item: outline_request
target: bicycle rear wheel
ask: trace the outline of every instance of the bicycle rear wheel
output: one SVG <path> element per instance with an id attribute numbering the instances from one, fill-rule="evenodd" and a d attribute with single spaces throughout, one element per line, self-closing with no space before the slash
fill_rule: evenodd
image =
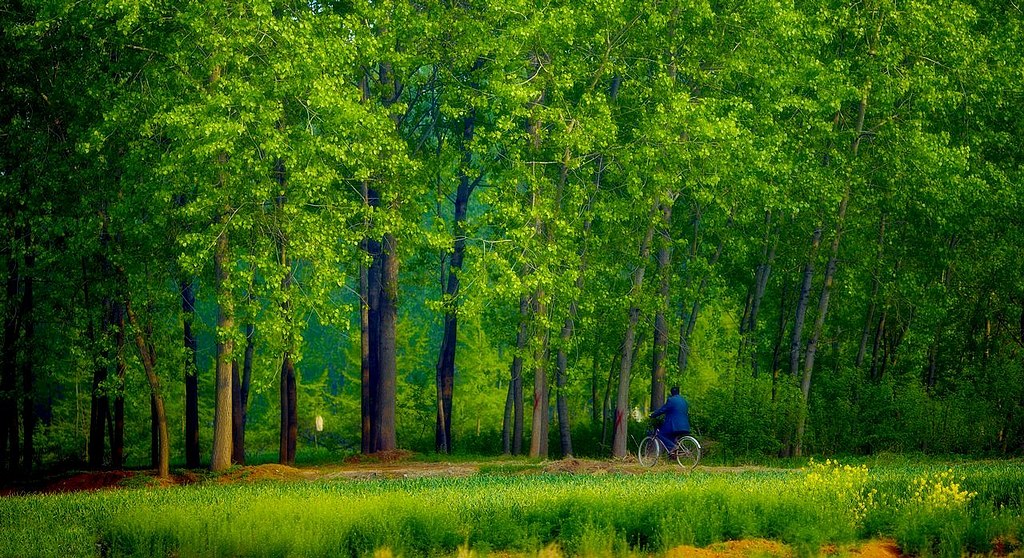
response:
<path id="1" fill-rule="evenodd" d="M 661 453 L 659 440 L 652 436 L 648 436 L 643 439 L 639 445 L 638 454 L 638 460 L 642 466 L 650 467 L 656 464 Z"/>
<path id="2" fill-rule="evenodd" d="M 678 440 L 675 452 L 676 459 L 679 465 L 689 470 L 695 468 L 701 457 L 701 448 L 699 442 L 694 438 L 690 436 L 684 436 Z"/>

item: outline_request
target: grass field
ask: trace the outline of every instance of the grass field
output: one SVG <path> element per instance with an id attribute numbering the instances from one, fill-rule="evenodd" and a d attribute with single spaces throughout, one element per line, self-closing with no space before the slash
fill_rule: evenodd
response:
<path id="1" fill-rule="evenodd" d="M 787 551 L 808 556 L 870 539 L 893 538 L 902 552 L 915 555 L 1018 554 L 1024 534 L 1024 466 L 1021 462 L 913 463 L 874 465 L 843 465 L 829 461 L 797 469 L 733 470 L 699 470 L 688 475 L 668 466 L 643 474 L 531 474 L 528 467 L 490 466 L 471 476 L 375 480 L 251 481 L 222 484 L 214 478 L 187 487 L 139 488 L 0 498 L 0 556 L 267 556 L 370 556 L 383 553 L 397 556 L 534 555 L 542 551 L 574 556 L 664 555 L 682 545 L 704 547 L 720 541 L 764 538 L 785 543 Z"/>

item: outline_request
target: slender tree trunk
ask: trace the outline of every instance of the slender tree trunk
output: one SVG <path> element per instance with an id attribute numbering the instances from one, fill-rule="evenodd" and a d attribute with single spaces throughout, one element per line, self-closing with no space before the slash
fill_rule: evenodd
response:
<path id="1" fill-rule="evenodd" d="M 232 452 L 232 378 L 233 342 L 231 335 L 234 329 L 234 309 L 232 295 L 229 285 L 229 265 L 227 212 L 226 208 L 219 222 L 221 229 L 217 238 L 214 251 L 215 287 L 218 306 L 216 354 L 216 378 L 213 444 L 211 462 L 211 471 L 222 471 L 230 467 Z"/>
<path id="2" fill-rule="evenodd" d="M 116 327 L 115 337 L 116 355 L 116 370 L 118 390 L 114 399 L 113 432 L 111 445 L 112 465 L 116 470 L 124 467 L 124 430 L 125 426 L 124 407 L 124 393 L 126 366 L 125 310 L 123 302 L 116 302 L 114 308 L 114 318 L 113 322 Z"/>
<path id="3" fill-rule="evenodd" d="M 627 450 L 629 399 L 629 388 L 636 329 L 640 313 L 638 302 L 641 295 L 642 286 L 655 226 L 655 218 L 660 202 L 656 202 L 651 211 L 650 222 L 640 247 L 640 253 L 639 264 L 634 273 L 631 292 L 631 302 L 620 367 L 616 405 L 612 447 L 613 456 L 618 458 L 625 457 Z"/>
<path id="4" fill-rule="evenodd" d="M 539 339 L 535 341 L 534 351 L 532 361 L 534 368 L 534 387 L 531 440 L 529 457 L 547 458 L 549 414 L 549 396 L 547 382 L 548 336 L 546 321 L 548 311 L 545 291 L 541 288 L 535 292 L 534 301 L 534 333 Z"/>
<path id="5" fill-rule="evenodd" d="M 191 281 L 183 280 L 180 284 L 180 289 L 182 301 L 183 325 L 183 341 L 185 353 L 184 370 L 185 400 L 185 443 L 186 467 L 193 469 L 201 467 L 201 460 L 199 436 L 199 391 L 197 357 L 197 342 L 192 329 L 195 317 L 195 292 Z"/>
<path id="6" fill-rule="evenodd" d="M 658 256 L 659 296 L 659 301 L 655 317 L 654 343 L 651 384 L 651 409 L 661 408 L 665 401 L 665 386 L 666 368 L 665 364 L 668 335 L 668 327 L 666 319 L 666 314 L 670 300 L 670 279 L 671 273 L 670 264 L 672 239 L 671 234 L 671 222 L 672 208 L 674 199 L 670 198 L 663 203 L 661 209 L 661 222 L 658 228 L 659 244 Z"/>
<path id="7" fill-rule="evenodd" d="M 239 433 L 236 440 L 233 442 L 236 446 L 235 453 L 240 456 L 244 465 L 245 454 L 246 450 L 245 439 L 247 424 L 248 408 L 253 364 L 254 350 L 254 337 L 255 325 L 251 323 L 246 326 L 246 347 L 244 353 L 244 358 L 242 368 L 242 375 L 239 393 L 239 399 L 240 405 L 238 411 L 241 416 Z"/>
<path id="8" fill-rule="evenodd" d="M 781 369 L 782 361 L 782 348 L 789 317 L 790 309 L 788 306 L 788 294 L 790 290 L 788 276 L 783 281 L 781 289 L 779 317 L 774 345 L 771 368 L 772 372 L 772 401 L 776 401 L 778 381 Z"/>
<path id="9" fill-rule="evenodd" d="M 684 314 L 684 319 L 680 335 L 680 347 L 677 361 L 681 372 L 686 370 L 689 361 L 690 349 L 689 340 L 692 335 L 698 316 L 701 305 L 701 299 L 708 282 L 708 275 L 705 275 L 698 286 L 689 314 Z M 712 258 L 709 262 L 709 270 L 716 265 L 724 249 L 724 236 L 720 241 Z M 695 236 L 692 250 L 697 246 L 696 230 L 699 226 L 695 224 Z M 731 216 L 726 226 L 731 226 L 732 222 Z M 698 218 L 699 223 L 699 213 Z"/>
<path id="10" fill-rule="evenodd" d="M 241 377 L 240 366 L 236 358 L 232 363 L 231 369 L 232 377 L 232 448 L 231 464 L 235 465 L 245 465 L 245 459 L 244 448 L 242 442 L 242 437 L 244 430 L 242 411 L 241 390 Z"/>
<path id="11" fill-rule="evenodd" d="M 377 451 L 387 451 L 396 449 L 395 415 L 397 370 L 396 351 L 396 336 L 398 293 L 398 277 L 399 265 L 396 239 L 392 233 L 386 233 L 382 243 L 383 259 L 381 294 L 380 341 L 380 355 L 379 359 L 380 369 L 377 387 L 377 408 L 379 429 L 377 439 Z"/>
<path id="12" fill-rule="evenodd" d="M 0 443 L 0 472 L 12 476 L 16 472 L 18 460 L 17 399 L 17 364 L 16 345 L 18 334 L 17 308 L 15 304 L 18 292 L 18 267 L 13 250 L 8 257 L 6 288 L 6 298 L 2 364 L 2 377 L 0 377 Z M 13 214 L 9 217 L 13 222 Z M 87 284 L 84 291 L 88 292 Z"/>
<path id="13" fill-rule="evenodd" d="M 367 387 L 368 391 L 368 399 L 364 401 L 363 407 L 369 413 L 365 420 L 369 425 L 369 435 L 368 447 L 370 454 L 379 451 L 378 438 L 380 426 L 379 419 L 379 402 L 381 326 L 382 283 L 384 259 L 380 241 L 366 240 L 367 250 L 372 254 L 372 262 L 367 272 L 367 321 L 366 342 L 368 346 L 368 357 L 367 361 L 368 375 Z"/>
<path id="14" fill-rule="evenodd" d="M 33 394 L 34 374 L 33 370 L 34 358 L 33 350 L 34 336 L 34 326 L 33 269 L 35 263 L 30 231 L 26 229 L 25 236 L 25 255 L 24 260 L 25 268 L 19 320 L 22 326 L 22 337 L 23 353 L 21 365 L 22 379 L 22 425 L 24 430 L 22 456 L 22 473 L 27 475 L 31 473 L 35 456 L 34 440 L 35 416 Z"/>
<path id="15" fill-rule="evenodd" d="M 108 371 L 109 352 L 107 345 L 111 301 L 107 298 L 103 302 L 103 311 L 100 318 L 101 322 L 100 333 L 98 337 L 91 340 L 101 345 L 100 357 L 94 364 L 91 397 L 90 430 L 88 450 L 88 464 L 91 469 L 99 469 L 103 467 L 106 450 L 106 422 L 109 415 L 109 400 L 106 386 Z M 89 330 L 93 329 L 90 323 Z"/>
<path id="16" fill-rule="evenodd" d="M 838 251 L 843 231 L 846 212 L 850 197 L 851 185 L 847 183 L 840 205 L 836 222 L 836 228 L 831 247 L 830 256 L 826 269 L 816 317 L 812 334 L 807 347 L 803 375 L 801 384 L 802 400 L 797 431 L 795 452 L 797 456 L 802 455 L 802 445 L 807 419 L 810 387 L 814 366 L 817 347 L 827 314 L 831 289 L 837 263 Z M 851 146 L 852 158 L 856 160 L 862 135 L 866 110 L 867 98 L 866 93 L 859 105 L 857 122 L 855 131 L 856 135 Z"/>
<path id="17" fill-rule="evenodd" d="M 280 376 L 280 418 L 279 441 L 279 464 L 294 464 L 297 445 L 297 398 L 296 373 L 292 356 L 296 349 L 296 343 L 292 316 L 291 289 L 293 274 L 288 235 L 284 218 L 284 206 L 288 201 L 283 193 L 277 197 L 278 227 L 277 234 L 278 262 L 284 270 L 284 276 L 281 283 L 282 298 L 281 309 L 286 329 L 286 346 L 282 356 L 282 362 Z M 284 164 L 279 160 L 275 166 L 280 192 L 285 192 Z"/>
<path id="18" fill-rule="evenodd" d="M 460 281 L 465 250 L 465 222 L 467 217 L 468 203 L 473 187 L 466 172 L 462 169 L 454 203 L 454 217 L 453 222 L 454 246 L 449 256 L 450 261 L 444 295 L 446 307 L 444 318 L 444 330 L 436 368 L 437 402 L 437 413 L 435 429 L 435 448 L 438 453 L 452 453 L 451 418 L 458 322 L 457 312 Z M 473 138 L 474 133 L 475 115 L 471 112 L 463 121 L 463 166 L 467 168 L 471 161 L 472 155 L 468 147 Z"/>
<path id="19" fill-rule="evenodd" d="M 155 350 L 150 342 L 145 337 L 129 300 L 125 305 L 128 318 L 135 332 L 135 341 L 150 389 L 153 414 L 157 427 L 158 443 L 153 445 L 158 446 L 157 459 L 158 477 L 165 478 L 169 476 L 169 443 L 166 412 L 159 380 L 155 370 Z"/>
<path id="20" fill-rule="evenodd" d="M 884 239 L 886 224 L 886 215 L 883 213 L 880 219 L 879 230 L 878 248 L 875 263 L 876 267 L 872 281 L 872 288 L 867 315 L 864 324 L 858 351 L 855 361 L 855 365 L 858 369 L 862 366 L 865 356 L 867 343 L 870 336 L 871 327 L 874 322 L 874 315 L 876 310 L 877 298 L 881 283 L 880 276 L 880 271 L 884 245 Z"/>
<path id="21" fill-rule="evenodd" d="M 821 227 L 817 227 L 812 236 L 812 244 L 808 259 L 803 271 L 803 281 L 800 288 L 790 346 L 790 373 L 795 377 L 799 372 L 800 352 L 802 344 L 802 331 L 811 289 L 813 274 L 814 264 L 822 233 Z"/>
<path id="22" fill-rule="evenodd" d="M 506 454 L 521 455 L 524 424 L 524 408 L 522 374 L 523 361 L 522 355 L 527 343 L 528 333 L 529 298 L 521 294 L 519 308 L 520 319 L 516 342 L 516 349 L 511 367 L 509 390 L 512 408 L 511 435 L 511 440 L 509 440 L 509 414 L 506 410 L 506 419 L 503 429 L 503 450 Z"/>
<path id="23" fill-rule="evenodd" d="M 828 311 L 831 289 L 837 263 L 838 252 L 845 216 L 851 190 L 847 187 L 840 205 L 835 236 L 832 243 L 830 258 L 827 264 L 813 330 L 806 350 L 803 374 L 801 385 L 802 400 L 796 438 L 795 455 L 801 457 L 803 437 L 805 431 L 808 409 L 809 395 L 817 348 Z"/>

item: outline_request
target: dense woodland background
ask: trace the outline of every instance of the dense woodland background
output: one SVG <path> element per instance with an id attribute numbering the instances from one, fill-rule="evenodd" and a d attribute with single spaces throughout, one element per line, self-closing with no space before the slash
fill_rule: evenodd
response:
<path id="1" fill-rule="evenodd" d="M 625 454 L 635 420 L 663 401 L 666 385 L 681 385 L 699 433 L 727 457 L 895 452 L 1019 454 L 1024 450 L 1024 89 L 1024 15 L 1018 3 L 1001 0 L 629 0 L 330 1 L 4 0 L 2 18 L 0 169 L 4 269 L 0 462 L 6 476 L 58 466 L 188 465 L 221 468 L 271 452 L 291 464 L 299 447 L 370 453 L 394 448 L 540 456 Z"/>

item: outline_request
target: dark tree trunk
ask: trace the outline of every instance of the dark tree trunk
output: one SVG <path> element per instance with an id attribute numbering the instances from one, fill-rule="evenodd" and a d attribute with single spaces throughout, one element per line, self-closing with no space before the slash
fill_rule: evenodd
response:
<path id="1" fill-rule="evenodd" d="M 812 284 L 814 264 L 820 242 L 822 230 L 820 226 L 813 232 L 811 249 L 803 273 L 803 280 L 801 285 L 797 302 L 796 312 L 790 345 L 790 374 L 796 377 L 799 371 L 800 351 L 802 344 L 802 332 Z"/>
<path id="2" fill-rule="evenodd" d="M 160 425 L 157 406 L 157 397 L 151 393 L 150 400 L 150 466 L 155 469 L 159 469 L 160 463 Z"/>
<path id="3" fill-rule="evenodd" d="M 636 329 L 639 320 L 640 310 L 638 303 L 641 293 L 647 262 L 650 255 L 650 245 L 653 238 L 655 223 L 659 203 L 654 204 L 651 211 L 650 221 L 640 247 L 639 264 L 633 275 L 631 293 L 631 302 L 628 321 L 620 364 L 618 388 L 616 402 L 612 447 L 612 453 L 614 457 L 620 458 L 626 456 L 627 426 L 627 417 L 629 410 L 629 389 Z"/>
<path id="4" fill-rule="evenodd" d="M 534 298 L 534 335 L 539 338 L 535 343 L 532 361 L 534 368 L 534 386 L 531 440 L 529 456 L 546 458 L 548 454 L 549 398 L 547 378 L 548 344 L 549 334 L 546 326 L 547 310 L 546 292 L 542 289 L 537 289 Z"/>
<path id="5" fill-rule="evenodd" d="M 509 405 L 506 405 L 506 419 L 503 426 L 503 450 L 506 454 L 521 455 L 522 449 L 524 414 L 523 386 L 522 381 L 522 368 L 523 362 L 522 355 L 527 343 L 528 333 L 529 298 L 523 294 L 520 298 L 519 311 L 520 318 L 516 342 L 516 350 L 514 354 L 510 373 L 509 396 L 511 403 L 511 417 L 509 411 Z"/>
<path id="6" fill-rule="evenodd" d="M 286 346 L 282 356 L 280 380 L 279 464 L 294 464 L 297 445 L 297 397 L 296 374 L 292 356 L 296 349 L 291 300 L 291 287 L 293 279 L 293 269 L 290 254 L 289 239 L 284 218 L 284 206 L 287 201 L 283 193 L 277 197 L 276 203 L 278 215 L 277 240 L 278 262 L 284 270 L 284 276 L 281 283 L 281 290 L 283 297 L 281 308 L 286 330 Z M 275 172 L 281 193 L 285 190 L 284 166 L 279 160 L 275 167 Z"/>
<path id="7" fill-rule="evenodd" d="M 116 328 L 115 336 L 117 384 L 119 388 L 114 398 L 113 431 L 111 444 L 112 466 L 116 469 L 124 468 L 124 431 L 125 427 L 124 406 L 124 397 L 125 375 L 127 367 L 126 362 L 125 313 L 124 303 L 117 302 L 114 306 L 114 317 L 113 322 Z"/>
<path id="8" fill-rule="evenodd" d="M 110 307 L 111 303 L 109 299 L 104 299 L 99 338 L 92 335 L 88 335 L 94 343 L 99 343 L 101 347 L 100 356 L 94 363 L 94 367 L 91 394 L 90 430 L 88 449 L 88 464 L 91 469 L 100 469 L 104 465 L 106 445 L 106 422 L 110 416 L 109 401 L 106 384 L 108 372 L 109 351 L 107 341 L 109 330 Z M 91 323 L 88 329 L 92 330 Z"/>
<path id="9" fill-rule="evenodd" d="M 658 228 L 659 246 L 658 254 L 659 300 L 655 317 L 654 344 L 651 383 L 651 409 L 656 409 L 662 406 L 665 401 L 666 353 L 668 337 L 668 329 L 666 314 L 670 300 L 670 279 L 671 273 L 670 264 L 672 239 L 671 234 L 671 222 L 673 199 L 668 199 L 661 206 L 661 222 Z"/>
<path id="10" fill-rule="evenodd" d="M 366 445 L 370 454 L 379 450 L 377 443 L 380 425 L 378 419 L 379 415 L 380 349 L 382 289 L 383 267 L 383 258 L 380 241 L 366 240 L 367 249 L 372 256 L 372 262 L 367 272 L 367 320 L 366 341 L 368 353 L 367 358 L 367 397 L 363 402 L 362 409 L 368 413 L 364 420 L 369 426 L 369 439 Z"/>
<path id="11" fill-rule="evenodd" d="M 244 449 L 242 443 L 242 437 L 244 430 L 242 412 L 241 389 L 241 376 L 239 363 L 236 358 L 232 363 L 232 453 L 231 462 L 235 465 L 245 465 L 245 459 Z"/>
<path id="12" fill-rule="evenodd" d="M 191 281 L 181 281 L 180 288 L 182 303 L 183 325 L 183 341 L 185 353 L 184 370 L 185 402 L 185 445 L 186 467 L 193 469 L 201 467 L 201 459 L 199 435 L 199 389 L 197 359 L 197 343 L 193 330 L 193 326 L 195 318 L 195 292 Z"/>
<path id="13" fill-rule="evenodd" d="M 778 381 L 781 369 L 783 342 L 785 335 L 785 331 L 788 325 L 788 320 L 790 309 L 788 305 L 789 299 L 788 293 L 790 292 L 788 276 L 784 280 L 781 288 L 779 318 L 774 345 L 771 368 L 772 372 L 772 401 L 776 401 Z"/>
<path id="14" fill-rule="evenodd" d="M 451 426 L 452 402 L 454 382 L 454 369 L 456 352 L 458 320 L 457 311 L 461 275 L 465 249 L 465 222 L 467 217 L 468 203 L 473 187 L 466 172 L 462 169 L 454 203 L 453 231 L 454 244 L 450 255 L 447 279 L 444 292 L 444 301 L 446 308 L 444 318 L 444 329 L 436 369 L 437 403 L 437 413 L 435 429 L 435 448 L 438 453 L 452 453 Z M 467 168 L 471 161 L 471 153 L 468 146 L 473 139 L 475 118 L 472 112 L 463 121 L 463 165 Z"/>
<path id="15" fill-rule="evenodd" d="M 397 370 L 396 353 L 396 338 L 399 264 L 396 238 L 388 232 L 382 240 L 382 255 L 383 259 L 381 289 L 379 376 L 377 386 L 377 421 L 378 426 L 376 451 L 387 451 L 396 449 L 395 415 Z"/>
<path id="16" fill-rule="evenodd" d="M 244 465 L 245 447 L 245 439 L 247 423 L 249 397 L 251 382 L 254 352 L 254 335 L 255 325 L 251 323 L 246 326 L 246 347 L 244 353 L 244 358 L 242 368 L 242 374 L 239 395 L 239 401 L 240 405 L 237 411 L 241 414 L 240 424 L 240 428 L 237 438 L 232 442 L 235 444 L 234 451 L 240 456 Z"/>
<path id="17" fill-rule="evenodd" d="M 26 233 L 25 241 L 26 245 L 24 282 L 21 302 L 20 321 L 22 325 L 23 360 L 21 364 L 22 380 L 22 424 L 24 431 L 22 457 L 22 472 L 26 474 L 31 473 L 35 456 L 34 440 L 35 420 L 35 407 L 33 397 L 34 374 L 33 370 L 34 356 L 32 351 L 34 340 L 34 325 L 33 312 L 34 308 L 33 287 L 33 268 L 35 262 L 31 244 L 31 236 Z"/>
<path id="18" fill-rule="evenodd" d="M 8 256 L 7 268 L 5 316 L 2 363 L 2 368 L 0 379 L 0 443 L 0 473 L 11 475 L 16 471 L 18 456 L 17 409 L 16 344 L 18 333 L 17 313 L 15 303 L 18 291 L 18 269 L 14 254 Z"/>
<path id="19" fill-rule="evenodd" d="M 887 311 L 883 310 L 876 326 L 873 341 L 871 362 L 869 370 L 869 377 L 874 381 L 878 382 L 881 378 L 879 362 L 881 356 L 883 340 L 885 335 L 887 316 Z"/>
<path id="20" fill-rule="evenodd" d="M 282 361 L 280 377 L 280 420 L 279 463 L 289 465 L 294 464 L 297 444 L 297 411 L 295 403 L 297 397 L 296 372 L 290 354 L 286 352 Z"/>

